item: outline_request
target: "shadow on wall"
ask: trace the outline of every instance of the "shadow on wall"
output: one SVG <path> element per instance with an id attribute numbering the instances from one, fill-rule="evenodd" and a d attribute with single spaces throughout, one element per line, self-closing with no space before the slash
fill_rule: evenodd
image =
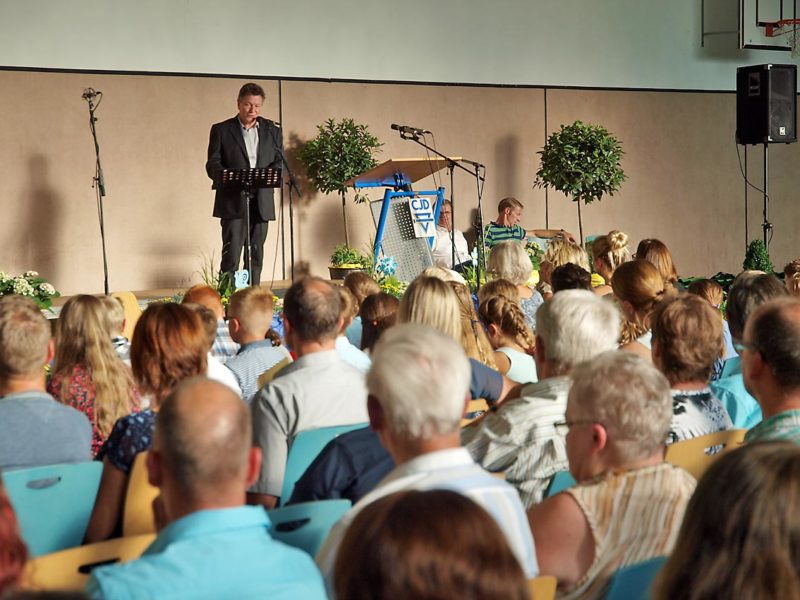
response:
<path id="1" fill-rule="evenodd" d="M 299 152 L 307 141 L 292 133 L 289 137 L 288 142 L 284 140 L 284 149 L 287 161 L 295 177 L 295 181 L 301 192 L 302 196 L 298 198 L 295 191 L 293 196 L 293 200 L 295 207 L 302 206 L 308 206 L 312 201 L 315 191 L 311 183 L 299 158 Z M 284 173 L 284 178 L 288 177 L 288 173 Z"/>
<path id="2" fill-rule="evenodd" d="M 21 250 L 19 258 L 20 271 L 37 270 L 58 288 L 61 279 L 62 269 L 61 260 L 63 220 L 62 209 L 64 198 L 50 182 L 50 166 L 48 158 L 40 154 L 35 154 L 28 157 L 27 164 L 27 188 L 23 196 L 26 212 L 18 230 L 19 242 L 15 246 Z"/>
<path id="3" fill-rule="evenodd" d="M 520 160 L 520 145 L 518 137 L 514 136 L 505 136 L 496 142 L 494 152 L 494 161 L 497 172 L 494 180 L 500 182 L 499 189 L 504 190 L 509 189 L 509 184 L 505 183 L 516 181 L 518 176 L 517 171 L 517 161 Z M 497 198 L 493 199 L 484 197 L 484 216 L 489 220 L 493 219 L 496 215 L 487 216 L 489 212 L 493 213 L 497 203 L 501 198 Z M 504 198 L 512 193 L 501 192 Z"/>

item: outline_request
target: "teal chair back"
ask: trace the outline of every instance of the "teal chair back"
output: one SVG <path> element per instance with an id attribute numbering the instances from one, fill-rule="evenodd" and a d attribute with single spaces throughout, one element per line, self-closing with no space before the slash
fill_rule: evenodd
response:
<path id="1" fill-rule="evenodd" d="M 613 576 L 607 600 L 648 600 L 651 596 L 651 588 L 653 581 L 668 558 L 661 556 L 636 564 L 621 568 Z"/>
<path id="2" fill-rule="evenodd" d="M 572 487 L 576 485 L 576 481 L 570 473 L 569 471 L 559 471 L 553 476 L 545 493 L 545 498 L 552 496 L 564 490 Z"/>
<path id="3" fill-rule="evenodd" d="M 290 498 L 297 481 L 329 442 L 344 433 L 366 427 L 366 422 L 348 425 L 327 427 L 302 431 L 295 436 L 290 447 L 287 459 L 281 495 L 281 504 L 286 504 Z"/>
<path id="4" fill-rule="evenodd" d="M 351 501 L 344 499 L 338 499 L 300 503 L 267 511 L 272 524 L 270 532 L 273 538 L 306 552 L 312 557 L 316 555 L 332 527 L 351 506 Z"/>
<path id="5" fill-rule="evenodd" d="M 81 545 L 93 509 L 102 471 L 102 462 L 91 461 L 83 463 L 54 465 L 5 471 L 1 474 L 3 482 L 19 523 L 22 536 L 28 547 L 31 556 L 34 557 Z"/>

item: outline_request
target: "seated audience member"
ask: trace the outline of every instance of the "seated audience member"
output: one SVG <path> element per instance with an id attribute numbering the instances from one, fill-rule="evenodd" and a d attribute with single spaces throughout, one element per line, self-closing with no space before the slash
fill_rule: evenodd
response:
<path id="1" fill-rule="evenodd" d="M 622 350 L 633 352 L 651 360 L 651 335 L 650 314 L 658 301 L 662 300 L 667 292 L 664 282 L 657 270 L 652 264 L 644 260 L 634 260 L 625 263 L 615 270 L 611 283 L 614 295 L 620 307 L 624 320 L 620 342 Z"/>
<path id="2" fill-rule="evenodd" d="M 364 347 L 360 345 L 362 333 L 362 321 L 360 309 L 365 299 L 370 296 L 381 292 L 379 284 L 371 277 L 365 273 L 358 271 L 354 271 L 346 275 L 343 282 L 344 286 L 352 293 L 356 301 L 356 315 L 346 332 L 347 339 L 354 345 L 364 349 Z"/>
<path id="3" fill-rule="evenodd" d="M 593 241 L 591 246 L 593 267 L 596 274 L 604 280 L 594 287 L 594 291 L 599 295 L 607 295 L 613 292 L 610 284 L 614 271 L 622 264 L 631 260 L 631 256 L 628 246 L 628 235 L 618 230 L 612 230 L 606 235 L 600 236 Z"/>
<path id="4" fill-rule="evenodd" d="M 619 568 L 669 554 L 676 538 L 686 505 L 696 485 L 694 478 L 683 470 L 664 462 L 664 444 L 672 418 L 672 404 L 668 380 L 646 360 L 631 353 L 612 351 L 599 356 L 575 371 L 563 426 L 568 431 L 566 439 L 570 470 L 578 484 L 534 506 L 528 513 L 542 574 L 556 576 L 561 598 L 604 598 L 612 575 Z"/>
<path id="5" fill-rule="evenodd" d="M 298 358 L 279 372 L 274 379 L 259 391 L 253 399 L 252 406 L 255 445 L 261 449 L 265 458 L 249 498 L 252 503 L 260 503 L 269 508 L 274 507 L 280 497 L 289 446 L 297 433 L 308 429 L 367 422 L 366 391 L 364 374 L 344 362 L 336 352 L 335 343 L 341 323 L 339 294 L 331 283 L 315 277 L 306 277 L 293 284 L 287 292 L 284 301 L 284 324 L 286 341 Z"/>
<path id="6" fill-rule="evenodd" d="M 788 263 L 784 268 L 784 284 L 789 294 L 796 297 L 800 296 L 800 259 L 796 259 Z"/>
<path id="7" fill-rule="evenodd" d="M 471 292 L 466 285 L 454 282 L 448 283 L 455 293 L 459 306 L 459 315 L 461 322 L 461 344 L 469 358 L 476 360 L 492 369 L 496 369 L 497 365 L 493 355 L 493 348 L 481 323 L 476 310 Z"/>
<path id="8" fill-rule="evenodd" d="M 542 295 L 536 290 L 528 287 L 527 282 L 534 270 L 529 256 L 524 248 L 520 243 L 511 241 L 502 243 L 492 248 L 487 261 L 487 270 L 492 278 L 502 278 L 507 279 L 517 286 L 520 298 L 520 304 L 529 327 L 534 333 L 536 328 L 536 311 L 544 301 Z"/>
<path id="9" fill-rule="evenodd" d="M 666 285 L 670 285 L 681 291 L 685 291 L 684 286 L 678 282 L 678 275 L 670 251 L 664 243 L 656 239 L 645 239 L 640 241 L 634 258 L 648 261 L 656 267 L 663 280 Z"/>
<path id="10" fill-rule="evenodd" d="M 479 305 L 489 298 L 500 296 L 504 297 L 518 304 L 520 301 L 520 296 L 517 287 L 507 279 L 500 278 L 487 282 L 481 286 L 477 292 L 478 302 Z"/>
<path id="11" fill-rule="evenodd" d="M 346 331 L 352 322 L 358 308 L 353 295 L 346 287 L 335 286 L 340 298 L 341 310 L 340 316 L 342 323 L 337 336 L 335 345 L 337 353 L 345 362 L 363 373 L 367 372 L 371 366 L 371 362 L 368 356 L 361 350 L 359 345 L 355 345 L 350 342 L 346 336 Z"/>
<path id="12" fill-rule="evenodd" d="M 50 325 L 32 300 L 21 296 L 9 295 L 0 298 L 0 469 L 42 466 L 52 464 L 81 462 L 91 460 L 92 427 L 83 413 L 71 407 L 58 403 L 45 390 L 45 367 L 53 357 L 54 351 Z"/>
<path id="13" fill-rule="evenodd" d="M 654 583 L 652 597 L 658 600 L 728 598 L 797 598 L 800 593 L 800 528 L 796 525 L 800 508 L 800 448 L 790 443 L 772 442 L 748 445 L 725 454 L 712 464 L 700 480 L 687 508 L 673 551 Z"/>
<path id="14" fill-rule="evenodd" d="M 554 426 L 564 419 L 573 368 L 600 353 L 616 348 L 619 331 L 619 314 L 614 305 L 587 291 L 573 290 L 558 293 L 540 309 L 540 327 L 536 337 L 535 353 L 539 382 L 523 387 L 518 398 L 506 399 L 477 423 L 462 429 L 461 440 L 474 459 L 491 472 L 505 472 L 505 479 L 517 488 L 526 508 L 540 502 L 553 474 L 567 469 L 567 457 L 564 439 Z"/>
<path id="15" fill-rule="evenodd" d="M 788 294 L 785 288 L 777 278 L 771 275 L 746 273 L 737 276 L 728 293 L 726 311 L 733 341 L 739 354 L 743 351 L 744 328 L 749 317 L 756 308 L 772 299 L 785 298 Z M 745 388 L 741 365 L 741 358 L 738 354 L 734 358 L 728 359 L 724 364 L 721 378 L 711 383 L 711 389 L 726 408 L 736 428 L 750 429 L 762 420 L 761 408 L 755 398 Z"/>
<path id="16" fill-rule="evenodd" d="M 587 270 L 575 264 L 567 263 L 557 267 L 552 271 L 551 280 L 552 293 L 554 294 L 560 291 L 571 289 L 577 289 L 592 290 L 591 277 L 591 273 Z"/>
<path id="17" fill-rule="evenodd" d="M 463 276 L 455 271 L 437 266 L 430 266 L 423 270 L 418 276 L 432 277 L 448 283 L 455 283 L 466 284 L 466 281 Z"/>
<path id="18" fill-rule="evenodd" d="M 535 344 L 534 338 L 526 323 L 521 309 L 516 303 L 501 296 L 484 300 L 479 307 L 480 316 L 487 329 L 489 341 L 494 349 L 494 362 L 498 370 L 513 381 L 520 383 L 532 383 L 537 381 L 536 366 L 532 355 Z"/>
<path id="19" fill-rule="evenodd" d="M 206 374 L 206 335 L 198 315 L 186 306 L 172 303 L 153 303 L 141 314 L 134 331 L 131 350 L 131 364 L 135 382 L 147 405 L 146 409 L 119 419 L 96 459 L 103 461 L 103 472 L 93 511 L 87 528 L 86 541 L 92 543 L 110 538 L 118 532 L 127 483 L 136 455 L 150 449 L 156 415 L 164 398 L 185 378 Z"/>
<path id="20" fill-rule="evenodd" d="M 55 399 L 84 413 L 92 425 L 92 456 L 96 455 L 109 435 L 116 421 L 139 408 L 139 396 L 134 386 L 131 372 L 114 350 L 109 334 L 109 322 L 106 308 L 100 299 L 89 295 L 78 295 L 70 298 L 64 305 L 56 323 L 56 347 L 52 375 L 47 385 L 47 390 Z"/>
<path id="21" fill-rule="evenodd" d="M 242 598 L 325 598 L 323 582 L 310 557 L 303 552 L 276 541 L 269 535 L 270 521 L 263 507 L 245 506 L 246 490 L 258 474 L 262 453 L 251 445 L 252 431 L 249 410 L 229 388 L 205 378 L 199 377 L 182 382 L 164 402 L 159 413 L 147 465 L 149 482 L 158 487 L 160 494 L 153 505 L 160 531 L 156 539 L 138 560 L 119 565 L 106 566 L 93 570 L 86 588 L 93 598 L 169 597 Z"/>
<path id="22" fill-rule="evenodd" d="M 459 425 L 469 397 L 470 366 L 465 354 L 455 340 L 431 328 L 417 325 L 399 325 L 387 331 L 375 349 L 373 366 L 368 375 L 370 426 L 377 432 L 383 444 L 398 466 L 371 493 L 364 497 L 335 525 L 316 559 L 330 584 L 339 545 L 349 526 L 362 509 L 378 499 L 398 491 L 409 490 L 449 489 L 467 496 L 487 510 L 498 523 L 528 578 L 537 575 L 536 559 L 523 508 L 516 491 L 507 483 L 489 474 L 473 461 L 459 442 Z"/>
<path id="23" fill-rule="evenodd" d="M 206 339 L 205 348 L 207 349 L 206 358 L 207 365 L 206 376 L 227 386 L 240 397 L 243 395 L 235 374 L 210 352 L 216 337 L 217 327 L 217 319 L 213 312 L 208 308 L 199 304 L 183 302 L 182 305 L 194 311 L 199 317 L 206 335 Z"/>
<path id="24" fill-rule="evenodd" d="M 130 341 L 124 335 L 124 331 L 126 323 L 124 308 L 121 300 L 113 296 L 104 296 L 99 298 L 105 308 L 112 345 L 118 356 L 130 367 Z"/>
<path id="25" fill-rule="evenodd" d="M 555 268 L 571 263 L 583 268 L 588 272 L 589 264 L 587 253 L 580 245 L 565 239 L 559 236 L 554 238 L 549 242 L 542 258 L 539 271 L 540 281 L 537 288 L 546 300 L 552 297 L 552 275 Z"/>
<path id="26" fill-rule="evenodd" d="M 359 347 L 367 353 L 371 352 L 374 346 L 384 331 L 396 323 L 399 300 L 393 296 L 383 292 L 380 292 L 369 296 L 361 303 L 360 312 L 362 331 Z"/>
<path id="27" fill-rule="evenodd" d="M 746 442 L 773 440 L 783 440 L 800 443 L 800 347 L 800 301 L 792 297 L 770 301 L 757 308 L 747 321 L 741 344 L 742 373 L 746 389 L 758 400 L 764 419 L 748 431 L 745 437 Z"/>
<path id="28" fill-rule="evenodd" d="M 23 580 L 24 570 L 28 557 L 27 547 L 21 536 L 17 520 L 12 506 L 3 486 L 2 479 L 0 479 L 0 597 L 6 598 Z"/>
<path id="29" fill-rule="evenodd" d="M 434 238 L 434 244 L 432 250 L 432 256 L 434 264 L 443 268 L 455 270 L 456 272 L 463 273 L 465 268 L 472 267 L 472 261 L 467 241 L 461 231 L 454 230 L 452 208 L 450 200 L 445 200 L 440 209 L 439 219 Z M 451 237 L 455 240 L 455 263 L 453 263 L 453 241 Z"/>
<path id="30" fill-rule="evenodd" d="M 334 575 L 334 589 L 337 598 L 352 600 L 372 600 L 378 598 L 413 598 L 417 600 L 461 600 L 465 598 L 488 600 L 527 600 L 529 596 L 526 579 L 503 534 L 495 521 L 477 504 L 468 498 L 448 490 L 398 492 L 376 500 L 362 509 L 353 521 L 342 542 L 336 561 Z"/>
<path id="31" fill-rule="evenodd" d="M 225 312 L 219 292 L 209 285 L 198 284 L 189 288 L 185 293 L 182 302 L 199 304 L 205 306 L 213 311 L 217 319 L 217 331 L 211 354 L 224 363 L 238 352 L 239 346 L 230 336 L 229 328 L 225 319 Z"/>
<path id="32" fill-rule="evenodd" d="M 666 300 L 657 305 L 652 314 L 652 356 L 654 365 L 662 372 L 670 383 L 673 402 L 673 418 L 667 442 L 669 444 L 732 428 L 733 424 L 725 408 L 709 388 L 710 376 L 715 362 L 723 351 L 722 327 L 718 312 L 697 295 L 684 294 Z"/>
<path id="33" fill-rule="evenodd" d="M 491 249 L 496 245 L 511 240 L 519 242 L 525 240 L 529 235 L 545 239 L 557 236 L 562 236 L 574 242 L 574 236 L 570 233 L 563 230 L 543 229 L 526 230 L 520 224 L 524 207 L 520 201 L 512 197 L 505 197 L 498 203 L 498 216 L 496 220 L 485 226 L 484 239 L 486 247 Z"/>
<path id="34" fill-rule="evenodd" d="M 275 365 L 290 355 L 284 347 L 273 345 L 273 339 L 267 336 L 272 323 L 273 311 L 272 291 L 262 287 L 250 287 L 238 290 L 232 295 L 228 307 L 228 325 L 231 337 L 239 346 L 238 353 L 226 361 L 225 366 L 232 371 L 242 392 L 242 399 L 249 403 L 258 390 L 258 377 Z"/>
<path id="35" fill-rule="evenodd" d="M 722 371 L 725 361 L 736 356 L 728 322 L 723 316 L 720 309 L 724 299 L 724 292 L 722 287 L 715 281 L 711 279 L 700 279 L 692 282 L 688 288 L 688 292 L 698 296 L 706 300 L 714 309 L 718 311 L 723 325 L 723 333 L 724 349 L 723 356 L 718 359 L 715 363 L 711 378 L 713 382 L 722 376 Z"/>

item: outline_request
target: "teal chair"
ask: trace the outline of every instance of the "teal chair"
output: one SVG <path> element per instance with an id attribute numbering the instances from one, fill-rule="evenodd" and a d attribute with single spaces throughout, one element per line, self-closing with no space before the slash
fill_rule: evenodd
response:
<path id="1" fill-rule="evenodd" d="M 351 501 L 343 499 L 335 500 L 325 500 L 296 504 L 271 510 L 268 513 L 272 526 L 270 533 L 273 538 L 304 551 L 314 558 L 332 527 L 351 506 Z"/>
<path id="2" fill-rule="evenodd" d="M 650 589 L 655 578 L 667 560 L 667 557 L 662 556 L 653 558 L 643 562 L 621 568 L 613 575 L 610 588 L 606 600 L 648 600 L 651 596 Z"/>
<path id="3" fill-rule="evenodd" d="M 576 481 L 570 473 L 569 471 L 558 471 L 552 478 L 544 496 L 546 498 L 550 497 L 564 490 L 572 487 L 576 485 Z"/>
<path id="4" fill-rule="evenodd" d="M 297 434 L 291 444 L 288 454 L 280 500 L 283 505 L 288 502 L 297 481 L 329 442 L 344 433 L 366 427 L 366 422 L 348 425 L 326 427 L 302 431 Z"/>
<path id="5" fill-rule="evenodd" d="M 93 508 L 102 472 L 102 462 L 92 461 L 78 464 L 64 464 L 4 471 L 2 475 L 3 482 L 19 523 L 22 536 L 28 547 L 31 556 L 35 557 L 80 545 L 84 537 Z"/>

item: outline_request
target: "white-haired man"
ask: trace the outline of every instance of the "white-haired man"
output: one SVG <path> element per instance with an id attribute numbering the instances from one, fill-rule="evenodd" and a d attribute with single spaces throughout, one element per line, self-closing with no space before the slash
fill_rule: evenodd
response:
<path id="1" fill-rule="evenodd" d="M 389 329 L 375 348 L 372 367 L 367 378 L 370 426 L 378 432 L 382 444 L 392 456 L 397 466 L 372 492 L 360 500 L 334 527 L 317 557 L 317 562 L 330 583 L 338 546 L 348 526 L 363 507 L 383 496 L 402 490 L 450 489 L 469 497 L 488 511 L 497 521 L 527 576 L 532 578 L 538 571 L 533 544 L 519 497 L 514 488 L 480 468 L 459 444 L 459 425 L 469 398 L 470 366 L 461 346 L 452 339 L 428 327 L 414 324 L 402 324 Z"/>
<path id="2" fill-rule="evenodd" d="M 461 440 L 474 459 L 491 472 L 505 472 L 506 480 L 517 488 L 526 508 L 540 502 L 553 475 L 568 468 L 564 438 L 555 429 L 554 424 L 563 420 L 571 381 L 569 376 L 573 367 L 603 352 L 616 348 L 619 334 L 619 313 L 613 304 L 586 290 L 565 290 L 557 294 L 538 310 L 535 355 L 539 381 L 522 388 L 520 397 L 503 401 L 480 421 L 462 430 Z"/>

